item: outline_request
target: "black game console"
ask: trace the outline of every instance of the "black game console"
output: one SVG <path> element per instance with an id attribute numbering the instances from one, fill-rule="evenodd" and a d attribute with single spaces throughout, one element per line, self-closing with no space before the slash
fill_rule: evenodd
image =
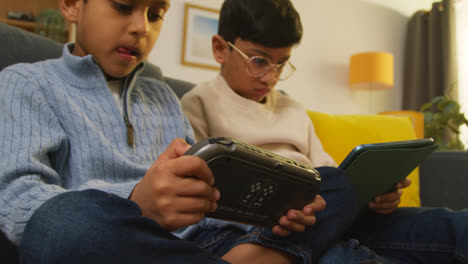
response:
<path id="1" fill-rule="evenodd" d="M 306 205 L 313 201 L 320 189 L 321 178 L 318 171 L 308 166 L 262 149 L 230 138 L 218 137 L 216 138 L 206 138 L 193 146 L 184 154 L 197 156 L 205 160 L 215 176 L 215 187 L 219 189 L 221 195 L 216 212 L 206 214 L 209 217 L 267 227 L 271 227 L 277 224 L 280 217 L 286 214 L 289 209 L 301 209 Z"/>

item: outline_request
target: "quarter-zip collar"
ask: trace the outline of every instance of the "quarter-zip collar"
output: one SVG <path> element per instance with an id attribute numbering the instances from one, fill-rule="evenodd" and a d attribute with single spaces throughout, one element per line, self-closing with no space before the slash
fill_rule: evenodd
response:
<path id="1" fill-rule="evenodd" d="M 87 55 L 82 57 L 73 55 L 71 52 L 73 48 L 74 43 L 68 43 L 63 50 L 62 57 L 66 67 L 60 66 L 56 67 L 58 73 L 57 76 L 75 87 L 82 89 L 93 89 L 97 87 L 102 87 L 102 83 L 106 81 L 105 77 L 100 68 L 94 61 L 92 55 Z M 57 63 L 62 63 L 62 60 L 56 60 Z"/>
<path id="2" fill-rule="evenodd" d="M 87 55 L 82 57 L 73 55 L 71 52 L 73 49 L 73 43 L 68 43 L 63 50 L 62 56 L 65 67 L 61 66 L 57 67 L 58 76 L 75 87 L 81 89 L 95 89 L 103 86 L 104 82 L 106 85 L 104 86 L 108 88 L 105 76 L 100 67 L 94 60 L 92 55 Z M 135 86 L 137 77 L 140 74 L 144 67 L 144 62 L 141 62 L 124 80 L 122 95 L 123 117 L 127 131 L 127 142 L 129 146 L 134 146 L 134 129 L 131 120 L 131 97 L 130 95 Z M 57 60 L 57 64 L 61 62 L 61 60 Z"/>
<path id="3" fill-rule="evenodd" d="M 123 116 L 125 123 L 127 131 L 127 143 L 130 147 L 134 145 L 134 129 L 130 119 L 131 105 L 129 98 L 132 91 L 135 86 L 136 78 L 141 72 L 145 66 L 143 62 L 138 65 L 134 71 L 133 71 L 125 78 L 123 88 L 122 100 L 123 112 Z"/>

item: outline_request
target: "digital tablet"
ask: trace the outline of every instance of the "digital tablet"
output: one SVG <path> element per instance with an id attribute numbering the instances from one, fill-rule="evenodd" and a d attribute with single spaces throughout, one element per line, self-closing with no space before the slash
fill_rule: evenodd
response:
<path id="1" fill-rule="evenodd" d="M 430 154 L 438 148 L 432 138 L 421 139 L 360 145 L 354 148 L 338 167 L 346 171 L 356 189 L 358 196 L 358 215 L 366 212 L 370 201 L 377 196 L 394 190 L 397 183 L 403 180 Z"/>
<path id="2" fill-rule="evenodd" d="M 289 209 L 301 209 L 306 205 L 312 202 L 320 189 L 321 178 L 318 171 L 304 164 L 270 152 L 266 150 L 231 138 L 220 137 L 203 139 L 192 147 L 184 154 L 197 156 L 205 160 L 215 176 L 215 187 L 219 189 L 221 195 L 216 211 L 205 216 L 260 226 L 271 227 L 277 224 L 280 217 L 286 214 Z"/>

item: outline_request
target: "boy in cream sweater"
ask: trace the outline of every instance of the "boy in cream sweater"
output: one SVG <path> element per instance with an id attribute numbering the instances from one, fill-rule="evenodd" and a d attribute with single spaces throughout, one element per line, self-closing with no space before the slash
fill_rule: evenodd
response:
<path id="1" fill-rule="evenodd" d="M 304 107 L 290 97 L 274 90 L 277 82 L 288 78 L 295 72 L 295 67 L 289 60 L 293 48 L 300 42 L 302 35 L 302 28 L 299 16 L 289 0 L 226 0 L 221 10 L 218 32 L 212 39 L 213 56 L 221 66 L 221 73 L 213 80 L 198 85 L 182 97 L 183 110 L 188 117 L 198 140 L 208 137 L 231 137 L 261 147 L 273 152 L 318 168 L 322 176 L 321 194 L 327 203 L 325 210 L 316 214 L 317 221 L 314 227 L 333 229 L 333 225 L 322 225 L 330 215 L 346 207 L 343 200 L 336 200 L 336 170 L 327 166 L 337 166 L 334 161 L 324 150 Z M 462 263 L 467 262 L 467 245 L 468 235 L 463 226 L 468 216 L 466 211 L 454 212 L 445 209 L 405 208 L 397 209 L 402 188 L 409 186 L 410 181 L 406 180 L 397 184 L 395 191 L 377 197 L 368 205 L 374 213 L 359 222 L 340 243 L 335 244 L 320 259 L 321 263 L 362 263 L 368 261 L 374 263 L 426 263 L 442 263 L 448 259 L 457 259 Z M 437 244 L 433 241 L 442 241 L 443 246 L 452 249 L 436 254 L 431 252 Z M 338 237 L 339 233 L 330 230 L 329 235 Z M 357 240 L 345 238 L 357 238 L 367 247 L 361 246 Z"/>

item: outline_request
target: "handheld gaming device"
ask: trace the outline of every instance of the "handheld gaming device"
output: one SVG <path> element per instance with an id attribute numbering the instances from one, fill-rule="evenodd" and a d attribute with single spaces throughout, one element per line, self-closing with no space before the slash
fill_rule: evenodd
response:
<path id="1" fill-rule="evenodd" d="M 395 184 L 403 180 L 428 156 L 437 149 L 437 145 L 432 138 L 388 142 L 359 145 L 352 150 L 339 166 L 339 168 L 344 170 L 351 180 L 357 192 L 358 204 L 358 215 L 368 213 L 368 202 L 381 194 L 395 190 Z"/>
<path id="2" fill-rule="evenodd" d="M 192 146 L 185 154 L 197 156 L 205 160 L 215 176 L 215 187 L 219 189 L 221 195 L 216 212 L 206 214 L 209 217 L 244 223 L 260 226 L 271 227 L 277 224 L 280 217 L 286 214 L 289 209 L 301 209 L 313 200 L 319 191 L 321 179 L 318 171 L 308 166 L 262 149 L 230 138 L 222 137 L 211 137 L 203 140 Z"/>

